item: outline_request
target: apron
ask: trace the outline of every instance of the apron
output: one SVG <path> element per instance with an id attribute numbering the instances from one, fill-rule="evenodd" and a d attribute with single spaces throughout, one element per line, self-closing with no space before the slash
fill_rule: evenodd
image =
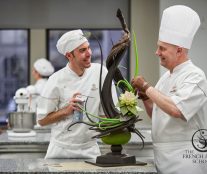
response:
<path id="1" fill-rule="evenodd" d="M 50 144 L 49 145 L 45 159 L 54 158 L 73 158 L 94 159 L 98 156 L 101 155 L 99 147 L 97 143 L 98 142 L 92 141 L 86 143 L 80 144 L 67 145 L 60 143 L 59 142 L 55 140 L 51 140 Z"/>
<path id="2" fill-rule="evenodd" d="M 155 143 L 153 144 L 154 152 L 154 162 L 155 160 L 156 167 L 158 174 L 185 174 L 183 173 L 190 174 L 206 174 L 207 172 L 207 153 L 204 153 L 196 151 L 192 146 L 191 142 L 176 142 L 171 143 Z"/>

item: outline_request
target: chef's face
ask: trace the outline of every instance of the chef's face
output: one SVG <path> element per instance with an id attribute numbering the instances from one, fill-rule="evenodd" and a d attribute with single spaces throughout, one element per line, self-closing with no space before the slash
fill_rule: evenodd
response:
<path id="1" fill-rule="evenodd" d="M 158 44 L 158 47 L 155 53 L 156 55 L 160 57 L 160 64 L 164 67 L 170 70 L 171 72 L 176 65 L 177 67 L 178 62 L 179 62 L 177 54 L 178 52 L 178 46 L 177 46 L 170 44 L 164 42 L 158 41 L 157 46 Z"/>
<path id="2" fill-rule="evenodd" d="M 74 50 L 73 50 L 71 54 L 73 54 L 69 57 L 71 57 L 70 62 L 71 64 L 72 62 L 73 66 L 78 67 L 82 69 L 89 68 L 91 65 L 91 58 L 92 52 L 90 46 L 88 42 L 86 42 L 82 44 Z"/>
<path id="3" fill-rule="evenodd" d="M 32 70 L 32 74 L 34 78 L 36 81 L 41 78 L 41 76 L 35 69 L 34 67 Z"/>

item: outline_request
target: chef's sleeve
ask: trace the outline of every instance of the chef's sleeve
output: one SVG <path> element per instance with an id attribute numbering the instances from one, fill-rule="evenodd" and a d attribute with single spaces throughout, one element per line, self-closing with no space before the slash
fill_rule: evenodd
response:
<path id="1" fill-rule="evenodd" d="M 175 95 L 172 95 L 171 98 L 176 105 L 182 113 L 186 120 L 189 121 L 200 109 L 207 101 L 207 82 L 205 79 L 199 78 L 195 76 L 195 79 L 192 80 L 192 77 L 190 80 L 188 79 L 185 80 L 182 85 L 175 93 Z"/>
<path id="2" fill-rule="evenodd" d="M 50 113 L 58 110 L 59 96 L 58 88 L 56 86 L 55 81 L 51 78 L 49 78 L 38 100 L 37 109 L 37 119 L 40 120 L 47 116 Z"/>

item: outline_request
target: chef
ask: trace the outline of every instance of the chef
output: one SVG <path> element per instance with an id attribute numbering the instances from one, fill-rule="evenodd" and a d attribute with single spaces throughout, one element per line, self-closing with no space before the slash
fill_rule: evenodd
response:
<path id="1" fill-rule="evenodd" d="M 160 64 L 168 70 L 160 79 L 155 87 L 151 86 L 141 75 L 132 79 L 132 85 L 138 89 L 139 98 L 142 99 L 148 114 L 152 119 L 152 135 L 154 154 L 155 165 L 159 174 L 181 174 L 185 173 L 192 174 L 203 174 L 207 172 L 207 164 L 202 160 L 206 161 L 206 151 L 202 150 L 207 146 L 206 142 L 207 116 L 207 81 L 204 72 L 199 68 L 193 64 L 188 55 L 194 37 L 200 25 L 200 19 L 197 13 L 189 7 L 181 5 L 175 5 L 164 10 L 162 17 L 157 45 L 156 55 L 160 57 Z M 200 130 L 201 130 L 196 137 L 193 136 Z M 193 146 L 196 142 L 198 145 Z M 202 139 L 204 143 L 200 143 Z"/>
<path id="2" fill-rule="evenodd" d="M 41 92 L 43 89 L 45 84 L 46 84 L 48 77 L 54 73 L 54 68 L 50 61 L 46 60 L 48 59 L 43 58 L 39 58 L 39 59 L 35 61 L 33 66 L 32 73 L 33 76 L 36 82 L 34 85 L 36 93 L 39 94 L 41 94 Z"/>
<path id="3" fill-rule="evenodd" d="M 21 88 L 16 91 L 16 94 L 17 92 L 22 90 L 27 93 L 28 99 L 28 107 L 24 108 L 27 109 L 24 111 L 35 112 L 36 112 L 37 101 L 39 96 L 45 85 L 49 76 L 53 73 L 54 73 L 54 69 L 53 65 L 49 61 L 44 58 L 39 58 L 39 59 L 35 61 L 33 65 L 32 74 L 35 80 L 36 81 L 34 85 L 30 85 L 25 88 Z M 15 101 L 13 99 L 9 102 L 8 111 L 9 112 L 11 112 L 17 110 L 15 109 L 19 110 L 16 107 Z M 19 98 L 19 96 L 15 96 L 14 99 L 15 97 Z"/>
<path id="4" fill-rule="evenodd" d="M 32 74 L 35 80 L 36 81 L 34 85 L 30 85 L 26 87 L 26 89 L 28 92 L 29 98 L 28 105 L 29 111 L 34 112 L 36 112 L 37 105 L 39 97 L 47 81 L 49 76 L 54 73 L 54 68 L 50 61 L 44 58 L 40 58 L 36 60 L 33 65 Z"/>
<path id="5" fill-rule="evenodd" d="M 82 124 L 73 125 L 68 132 L 68 126 L 72 124 L 74 120 L 75 111 L 79 110 L 77 103 L 83 101 L 76 98 L 78 96 L 86 101 L 86 97 L 88 97 L 87 103 L 83 104 L 88 112 L 94 115 L 100 116 L 104 114 L 100 101 L 99 92 L 99 83 L 100 69 L 101 65 L 96 63 L 91 63 L 91 57 L 92 53 L 89 42 L 83 34 L 82 30 L 78 29 L 67 32 L 61 36 L 56 45 L 60 54 L 64 55 L 69 62 L 66 66 L 52 75 L 49 79 L 41 95 L 41 99 L 38 106 L 37 111 L 38 121 L 41 126 L 52 124 L 50 143 L 45 158 L 96 158 L 96 156 L 100 155 L 100 150 L 96 140 L 91 138 L 92 136 L 96 134 L 93 130 L 89 130 L 89 126 Z M 102 79 L 104 80 L 108 70 L 103 66 Z M 114 85 L 111 85 L 115 100 L 117 98 Z M 83 120 L 87 122 L 88 120 L 85 114 L 83 114 Z"/>

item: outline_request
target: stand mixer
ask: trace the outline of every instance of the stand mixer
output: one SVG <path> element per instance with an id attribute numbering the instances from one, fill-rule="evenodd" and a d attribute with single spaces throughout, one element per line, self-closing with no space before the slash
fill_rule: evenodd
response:
<path id="1" fill-rule="evenodd" d="M 17 105 L 17 111 L 15 112 L 11 112 L 9 115 L 9 125 L 12 131 L 9 131 L 15 135 L 15 133 L 19 133 L 20 135 L 27 134 L 28 136 L 32 136 L 28 133 L 34 132 L 32 135 L 34 136 L 36 134 L 33 130 L 34 126 L 36 123 L 36 117 L 35 108 L 31 108 L 32 101 L 31 96 L 31 88 L 30 91 L 26 88 L 21 88 L 17 90 L 14 97 L 14 100 Z"/>
<path id="2" fill-rule="evenodd" d="M 29 110 L 29 93 L 27 89 L 25 88 L 21 88 L 17 90 L 14 97 L 15 102 L 17 105 L 17 112 L 28 112 Z"/>

